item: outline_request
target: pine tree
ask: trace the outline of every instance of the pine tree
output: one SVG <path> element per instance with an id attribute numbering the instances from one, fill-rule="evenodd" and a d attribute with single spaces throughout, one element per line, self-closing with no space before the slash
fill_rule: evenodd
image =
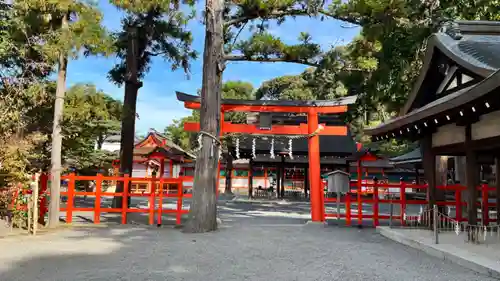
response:
<path id="1" fill-rule="evenodd" d="M 125 90 L 121 126 L 120 175 L 131 175 L 133 167 L 133 151 L 134 147 L 136 108 L 138 91 L 142 86 L 141 80 L 147 73 L 154 57 L 162 57 L 171 63 L 173 71 L 181 67 L 188 74 L 191 60 L 196 58 L 196 52 L 191 49 L 192 35 L 185 27 L 194 14 L 186 14 L 182 12 L 178 1 L 162 0 L 124 1 L 111 1 L 127 14 L 122 21 L 122 29 L 116 36 L 115 44 L 118 57 L 121 61 L 109 72 L 109 78 L 118 85 L 125 85 Z M 118 196 L 113 199 L 113 206 L 122 207 L 122 197 Z M 116 192 L 121 192 L 125 189 L 122 181 L 117 186 Z M 188 5 L 193 4 L 188 1 Z"/>
<path id="2" fill-rule="evenodd" d="M 197 157 L 193 189 L 193 199 L 190 210 L 188 223 L 183 231 L 188 232 L 206 232 L 217 229 L 216 214 L 217 207 L 216 200 L 218 151 L 220 148 L 218 142 L 220 131 L 220 110 L 222 75 L 227 63 L 233 61 L 274 62 L 288 62 L 320 67 L 325 61 L 335 59 L 335 53 L 323 53 L 319 45 L 312 42 L 312 38 L 306 33 L 301 33 L 298 38 L 301 43 L 294 45 L 288 45 L 266 31 L 269 20 L 275 20 L 280 24 L 287 18 L 300 16 L 315 17 L 328 17 L 333 15 L 323 7 L 323 1 L 315 0 L 306 1 L 288 0 L 234 0 L 230 1 L 216 0 L 207 0 L 205 4 L 205 42 L 203 58 L 203 76 L 201 93 L 200 124 L 200 132 L 203 132 L 202 147 Z M 250 27 L 255 32 L 246 40 L 237 40 L 242 30 Z M 344 17 L 336 16 L 336 18 L 356 24 L 358 23 L 354 17 L 348 16 Z M 335 64 L 341 69 L 351 67 L 340 61 Z"/>

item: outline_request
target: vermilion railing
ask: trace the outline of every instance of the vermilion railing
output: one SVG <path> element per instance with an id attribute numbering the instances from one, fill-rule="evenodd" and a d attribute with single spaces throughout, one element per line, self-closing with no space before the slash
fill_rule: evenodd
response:
<path id="1" fill-rule="evenodd" d="M 175 214 L 176 218 L 176 224 L 180 224 L 182 215 L 189 212 L 183 209 L 183 199 L 193 197 L 189 192 L 192 187 L 183 185 L 193 181 L 192 177 L 166 178 L 145 178 L 131 177 L 127 175 L 122 177 L 112 176 L 104 176 L 100 174 L 93 176 L 79 176 L 75 174 L 61 176 L 61 179 L 67 181 L 67 191 L 61 192 L 61 196 L 67 196 L 67 205 L 60 210 L 66 212 L 66 223 L 73 223 L 73 212 L 93 212 L 93 222 L 96 224 L 100 223 L 101 213 L 121 213 L 121 224 L 127 224 L 127 215 L 130 213 L 145 213 L 149 214 L 149 224 L 155 224 L 155 215 L 157 224 L 162 224 L 162 214 Z M 135 182 L 146 183 L 150 186 L 142 192 L 135 192 L 126 188 L 121 192 L 107 192 L 103 191 L 103 182 L 107 181 L 117 183 L 120 182 L 126 187 Z M 106 207 L 101 206 L 101 200 L 103 196 L 115 197 L 122 196 L 122 206 L 118 208 Z M 75 203 L 74 199 L 79 196 L 90 196 L 96 198 L 92 207 L 75 207 Z M 133 197 L 147 198 L 148 208 L 130 208 L 128 205 L 128 199 Z M 93 191 L 80 191 L 76 190 L 76 181 L 95 181 L 95 187 Z M 164 199 L 176 199 L 176 209 L 163 208 Z"/>
<path id="2" fill-rule="evenodd" d="M 402 226 L 405 224 L 405 217 L 407 205 L 427 205 L 429 201 L 418 199 L 407 199 L 407 189 L 414 189 L 425 190 L 429 187 L 426 185 L 416 185 L 403 182 L 396 184 L 364 183 L 350 182 L 351 190 L 350 192 L 340 197 L 340 203 L 344 203 L 345 214 L 329 213 L 325 212 L 325 219 L 330 218 L 345 218 L 347 225 L 351 225 L 353 219 L 357 219 L 359 225 L 362 224 L 363 219 L 373 219 L 373 226 L 379 226 L 379 220 L 387 220 L 391 219 L 391 215 L 381 215 L 379 211 L 380 204 L 395 204 L 400 206 L 399 213 L 392 216 L 392 220 L 400 220 Z M 454 193 L 454 200 L 438 201 L 435 203 L 439 206 L 455 206 L 455 219 L 458 221 L 467 221 L 467 219 L 462 217 L 462 208 L 468 204 L 462 201 L 462 193 L 467 187 L 458 185 L 449 185 L 445 186 L 438 186 L 438 189 Z M 482 214 L 481 220 L 487 225 L 494 220 L 489 217 L 489 207 L 496 207 L 496 203 L 489 203 L 488 198 L 489 192 L 496 191 L 496 188 L 483 184 L 477 187 L 481 194 L 476 206 L 481 208 Z M 389 199 L 381 199 L 380 194 L 387 194 L 389 189 L 399 189 L 397 199 L 393 196 Z M 372 214 L 363 214 L 363 204 L 372 204 Z M 361 185 L 365 188 L 372 188 L 372 197 L 363 196 Z M 324 200 L 326 208 L 328 203 L 336 203 L 338 199 L 326 196 Z M 357 205 L 357 213 L 352 215 L 351 208 L 353 203 Z"/>

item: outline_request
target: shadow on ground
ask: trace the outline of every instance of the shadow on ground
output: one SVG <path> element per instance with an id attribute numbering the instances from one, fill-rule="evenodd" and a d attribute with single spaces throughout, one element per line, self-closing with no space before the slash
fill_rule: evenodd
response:
<path id="1" fill-rule="evenodd" d="M 221 204 L 220 215 L 225 221 L 217 232 L 201 234 L 184 234 L 172 227 L 150 227 L 133 225 L 102 227 L 85 227 L 62 230 L 35 237 L 8 238 L 0 239 L 0 280 L 17 281 L 61 281 L 120 280 L 140 281 L 173 280 L 207 281 L 216 280 L 276 280 L 280 281 L 305 280 L 382 280 L 386 281 L 417 280 L 492 280 L 457 266 L 387 240 L 370 229 L 304 226 L 302 218 L 286 218 L 276 215 L 263 216 L 258 212 L 273 213 L 276 206 L 263 204 L 252 206 L 237 204 Z M 303 207 L 295 206 L 290 208 L 300 213 Z"/>

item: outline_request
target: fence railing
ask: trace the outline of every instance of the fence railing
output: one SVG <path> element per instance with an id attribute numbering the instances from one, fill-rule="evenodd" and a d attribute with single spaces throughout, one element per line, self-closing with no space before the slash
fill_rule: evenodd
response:
<path id="1" fill-rule="evenodd" d="M 100 174 L 93 176 L 81 176 L 74 174 L 61 176 L 61 179 L 67 182 L 67 186 L 66 191 L 61 192 L 61 197 L 65 199 L 66 204 L 59 210 L 66 213 L 66 223 L 73 223 L 74 212 L 88 212 L 93 213 L 93 222 L 96 224 L 100 223 L 102 213 L 114 213 L 121 214 L 121 223 L 126 225 L 128 213 L 143 213 L 149 215 L 148 223 L 162 225 L 162 216 L 165 214 L 174 214 L 176 224 L 181 224 L 182 215 L 189 212 L 183 209 L 183 199 L 188 198 L 192 198 L 191 185 L 185 185 L 193 181 L 192 177 L 166 178 L 145 178 L 131 177 L 127 175 L 122 177 L 112 176 L 104 176 Z M 102 206 L 102 199 L 106 197 L 121 197 L 122 202 L 121 206 Z M 93 204 L 85 206 L 75 206 L 75 199 L 83 196 L 86 198 L 91 197 L 95 198 Z M 133 198 L 143 198 L 142 202 L 147 203 L 147 208 L 134 208 L 129 205 L 129 199 Z M 108 192 L 104 188 L 108 183 L 112 183 L 117 186 L 122 183 L 124 187 L 123 192 Z M 87 190 L 77 190 L 77 183 L 86 182 L 94 182 L 94 187 L 91 191 Z M 165 208 L 164 204 L 167 199 L 173 200 L 176 204 L 176 208 Z M 138 189 L 133 187 L 138 184 L 147 185 L 145 188 Z M 47 190 L 47 195 L 50 195 Z"/>
<path id="2" fill-rule="evenodd" d="M 324 197 L 325 207 L 325 219 L 333 218 L 337 219 L 345 217 L 346 225 L 351 225 L 353 220 L 357 220 L 358 225 L 362 225 L 363 219 L 371 219 L 374 226 L 378 226 L 381 220 L 388 220 L 391 224 L 396 220 L 403 226 L 408 223 L 408 218 L 417 214 L 419 212 L 413 206 L 427 207 L 429 203 L 426 196 L 427 185 L 420 185 L 410 184 L 403 182 L 396 184 L 362 183 L 362 186 L 356 182 L 350 183 L 351 191 L 345 193 L 338 197 L 334 193 L 326 192 Z M 436 205 L 440 207 L 447 207 L 451 215 L 451 208 L 454 208 L 454 215 L 453 219 L 459 222 L 468 221 L 461 215 L 467 203 L 462 201 L 462 193 L 467 187 L 459 185 L 448 185 L 446 186 L 438 186 L 438 189 L 445 191 L 452 199 L 447 198 L 445 201 L 437 201 Z M 489 192 L 497 190 L 490 186 L 483 184 L 476 188 L 481 194 L 475 206 L 481 210 L 481 216 L 479 219 L 482 225 L 486 225 L 496 220 L 489 217 L 489 207 L 496 207 L 496 203 L 489 203 Z M 340 200 L 339 205 L 343 206 L 344 212 L 339 212 L 340 207 L 334 208 L 329 207 L 336 207 L 329 204 L 336 203 Z M 364 206 L 371 206 L 371 211 L 364 210 Z M 369 188 L 369 192 L 362 192 Z M 367 197 L 367 193 L 372 194 Z M 379 209 L 383 206 L 384 210 Z M 393 209 L 398 206 L 397 210 Z"/>

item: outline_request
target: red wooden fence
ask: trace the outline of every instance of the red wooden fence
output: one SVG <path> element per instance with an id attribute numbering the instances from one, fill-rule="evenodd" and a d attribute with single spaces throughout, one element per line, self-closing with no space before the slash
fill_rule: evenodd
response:
<path id="1" fill-rule="evenodd" d="M 406 189 L 427 189 L 428 185 L 416 185 L 403 182 L 394 184 L 361 183 L 364 186 L 373 188 L 373 197 L 362 197 L 361 185 L 356 182 L 351 182 L 351 188 L 355 186 L 355 190 L 341 197 L 341 203 L 345 204 L 345 214 L 340 214 L 340 218 L 345 218 L 347 225 L 351 225 L 353 218 L 357 219 L 358 225 L 362 224 L 363 219 L 372 219 L 374 227 L 379 225 L 379 220 L 390 219 L 390 215 L 379 215 L 379 204 L 396 204 L 400 205 L 400 210 L 399 214 L 393 215 L 392 219 L 401 220 L 401 225 L 405 224 L 404 216 L 407 205 L 427 205 L 429 201 L 423 200 L 407 199 Z M 462 217 L 462 210 L 463 206 L 467 206 L 467 203 L 462 201 L 462 191 L 466 190 L 466 186 L 456 185 L 449 185 L 445 186 L 438 186 L 438 189 L 454 192 L 455 200 L 451 201 L 439 201 L 435 203 L 439 206 L 455 206 L 455 219 L 458 221 L 467 221 L 467 219 Z M 476 188 L 481 192 L 480 200 L 475 204 L 482 209 L 482 216 L 481 220 L 487 225 L 494 220 L 489 218 L 489 213 L 488 211 L 490 207 L 496 207 L 496 203 L 488 203 L 488 193 L 492 191 L 496 191 L 496 188 L 483 184 Z M 383 199 L 379 199 L 379 191 L 384 190 L 388 190 L 389 188 L 396 189 L 400 189 L 399 198 Z M 372 205 L 373 214 L 363 214 L 363 203 Z M 324 197 L 325 203 L 336 203 L 338 198 Z M 325 218 L 339 218 L 339 214 L 335 213 L 325 213 Z M 351 204 L 357 203 L 357 214 L 351 214 Z M 352 197 L 355 196 L 354 203 Z"/>
<path id="2" fill-rule="evenodd" d="M 145 213 L 149 214 L 149 224 L 155 224 L 155 214 L 156 216 L 157 225 L 162 223 L 162 214 L 174 214 L 176 217 L 176 224 L 180 224 L 182 215 L 189 212 L 182 208 L 184 198 L 191 198 L 193 194 L 187 193 L 191 186 L 183 186 L 184 183 L 193 181 L 192 177 L 166 178 L 142 178 L 130 177 L 126 175 L 122 177 L 112 176 L 104 176 L 100 174 L 96 176 L 79 176 L 75 174 L 61 176 L 61 180 L 67 180 L 67 191 L 61 192 L 61 196 L 67 196 L 67 205 L 60 210 L 66 212 L 66 223 L 73 223 L 73 212 L 93 212 L 93 220 L 95 224 L 100 223 L 100 218 L 102 213 L 121 213 L 121 223 L 126 225 L 128 213 Z M 126 187 L 123 192 L 103 192 L 102 187 L 104 181 L 115 182 L 123 182 L 125 187 L 134 182 L 148 183 L 152 187 L 144 192 L 136 192 L 130 191 Z M 119 208 L 107 208 L 101 207 L 101 200 L 103 196 L 122 196 L 122 206 Z M 74 199 L 78 196 L 88 196 L 95 197 L 94 206 L 90 207 L 74 207 Z M 144 209 L 140 208 L 130 208 L 128 205 L 128 198 L 134 197 L 147 198 L 149 207 Z M 76 191 L 76 181 L 95 181 L 95 187 L 93 191 Z M 163 209 L 163 203 L 166 198 L 172 198 L 176 199 L 176 209 Z M 176 185 L 175 189 L 171 189 L 169 185 Z M 47 184 L 42 182 L 42 187 Z M 43 179 L 48 180 L 48 177 Z"/>

